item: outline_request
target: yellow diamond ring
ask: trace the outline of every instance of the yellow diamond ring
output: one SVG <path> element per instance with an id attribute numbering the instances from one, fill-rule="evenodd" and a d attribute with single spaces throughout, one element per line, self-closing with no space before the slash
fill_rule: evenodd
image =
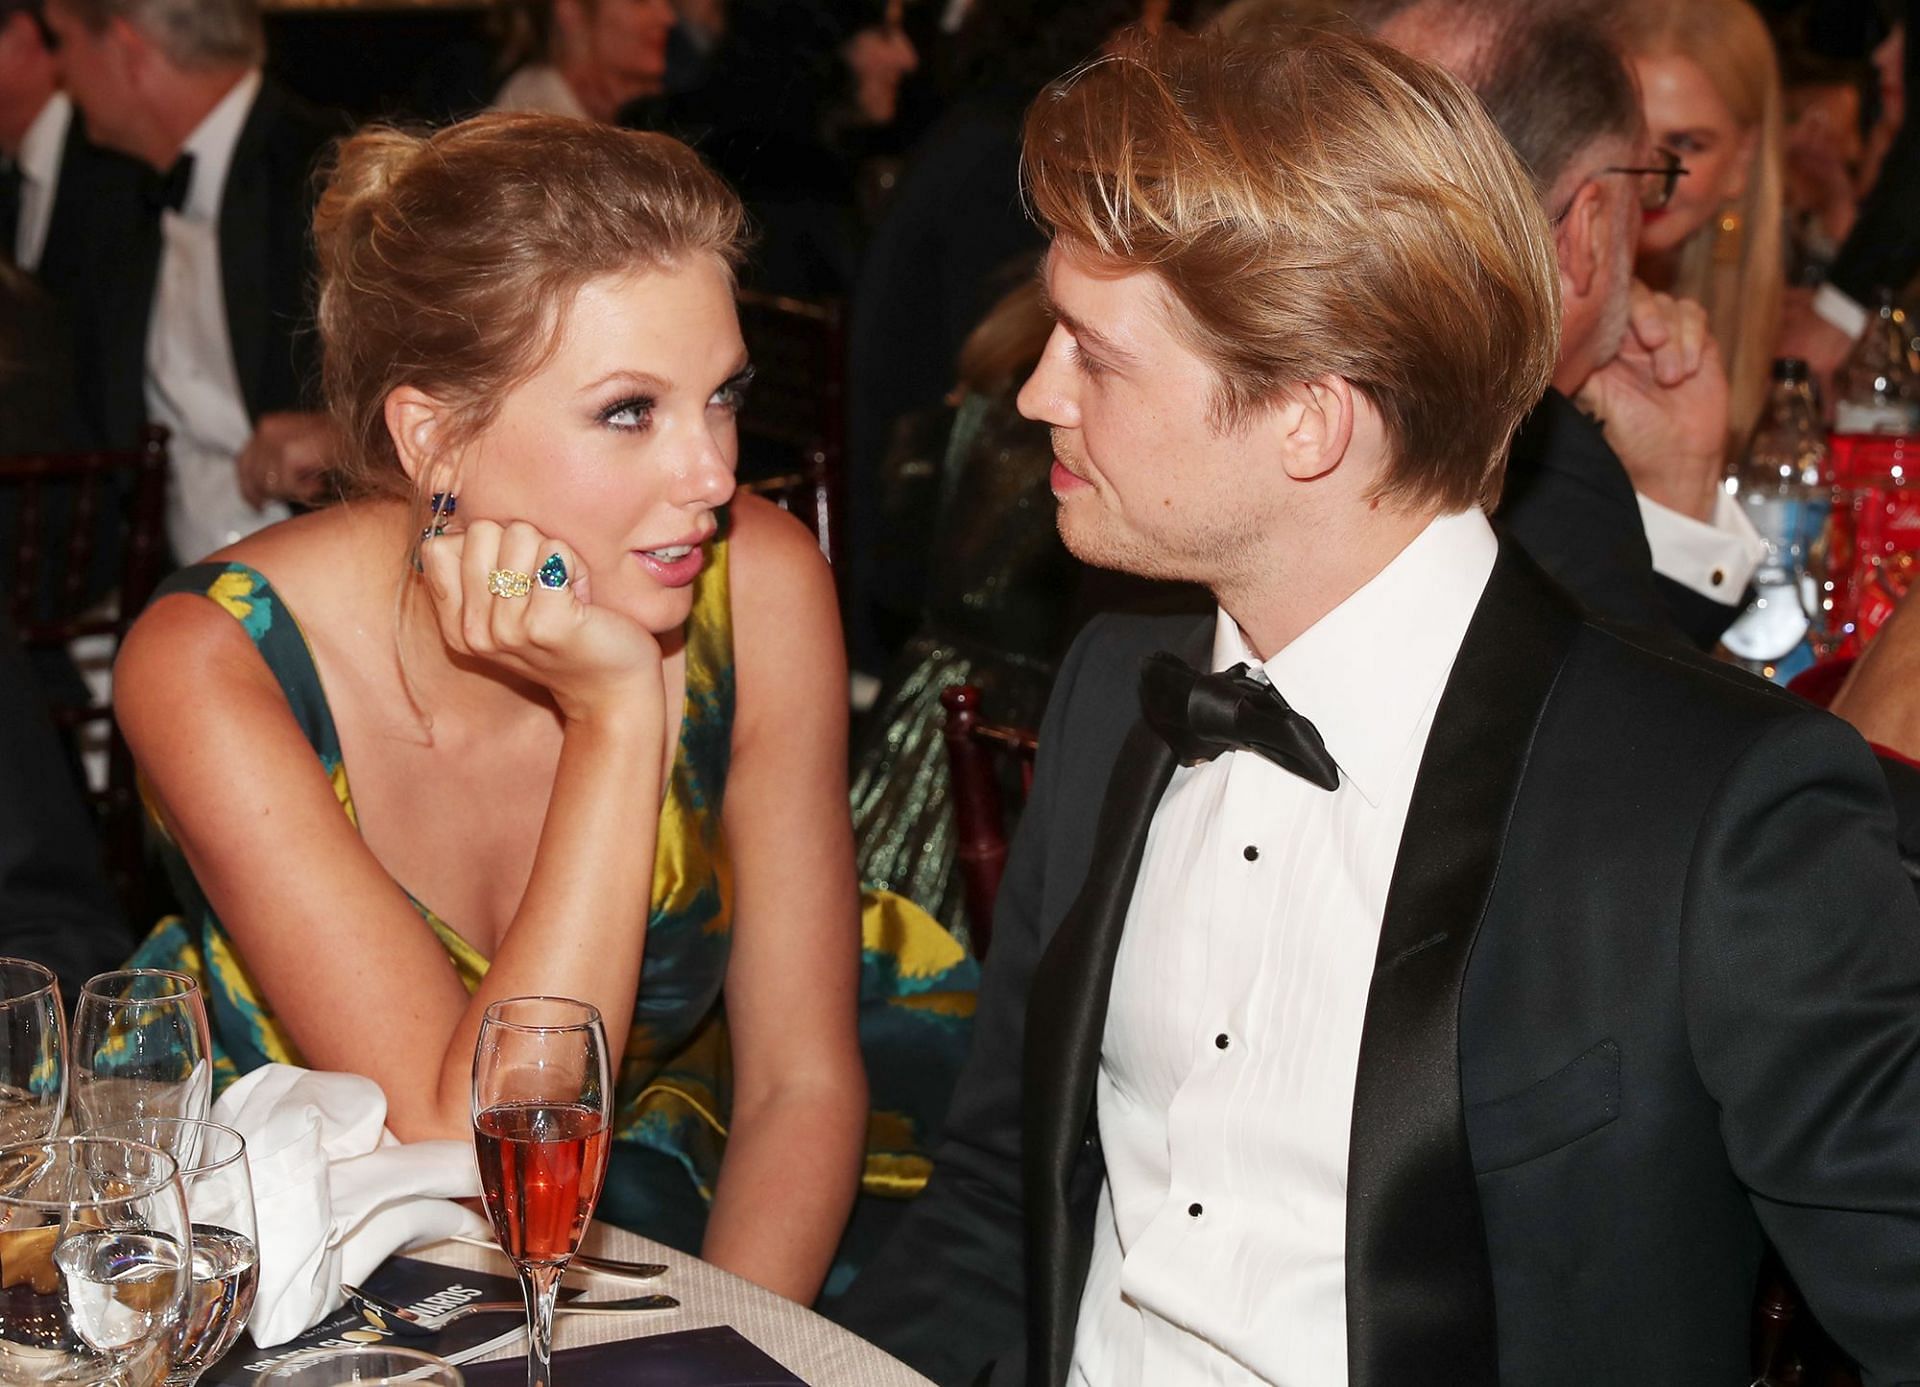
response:
<path id="1" fill-rule="evenodd" d="M 494 569 L 489 572 L 487 578 L 487 589 L 494 596 L 508 599 L 525 597 L 529 594 L 532 584 L 531 576 L 523 572 L 506 569 Z"/>

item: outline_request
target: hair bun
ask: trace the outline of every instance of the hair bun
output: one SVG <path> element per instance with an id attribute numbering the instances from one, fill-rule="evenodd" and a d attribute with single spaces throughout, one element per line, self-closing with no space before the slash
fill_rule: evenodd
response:
<path id="1" fill-rule="evenodd" d="M 428 142 L 425 138 L 392 127 L 370 126 L 342 140 L 335 150 L 324 189 L 315 209 L 313 225 L 317 255 L 324 273 L 340 272 L 350 262 L 355 244 L 367 235 L 368 222 L 398 176 Z"/>

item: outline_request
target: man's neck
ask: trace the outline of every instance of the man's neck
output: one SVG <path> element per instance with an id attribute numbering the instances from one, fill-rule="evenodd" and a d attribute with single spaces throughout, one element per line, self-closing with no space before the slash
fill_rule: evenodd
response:
<path id="1" fill-rule="evenodd" d="M 140 158 L 160 172 L 171 167 L 196 129 L 250 71 L 245 65 L 215 69 L 183 71 L 176 68 L 152 104 L 148 138 L 137 152 Z"/>
<path id="2" fill-rule="evenodd" d="M 43 81 L 30 81 L 19 84 L 18 88 L 0 92 L 0 154 L 11 160 L 17 160 L 28 132 L 57 91 L 50 67 Z"/>
<path id="3" fill-rule="evenodd" d="M 1282 562 L 1269 571 L 1223 580 L 1214 589 L 1221 607 L 1237 622 L 1260 659 L 1269 659 L 1351 597 L 1387 567 L 1436 518 L 1434 510 L 1396 510 L 1383 501 L 1350 524 L 1324 524 L 1314 528 L 1311 542 L 1290 547 Z"/>

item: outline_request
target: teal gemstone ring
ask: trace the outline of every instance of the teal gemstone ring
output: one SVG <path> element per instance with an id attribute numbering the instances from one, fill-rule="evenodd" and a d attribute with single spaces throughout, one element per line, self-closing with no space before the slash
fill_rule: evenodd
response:
<path id="1" fill-rule="evenodd" d="M 537 572 L 538 581 L 543 588 L 554 590 L 565 588 L 569 581 L 569 574 L 565 562 L 557 552 L 549 556 L 540 566 Z"/>

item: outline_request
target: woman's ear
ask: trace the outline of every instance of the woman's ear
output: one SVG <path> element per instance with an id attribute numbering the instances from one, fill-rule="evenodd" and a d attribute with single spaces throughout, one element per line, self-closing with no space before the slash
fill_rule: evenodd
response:
<path id="1" fill-rule="evenodd" d="M 412 386 L 399 386 L 389 393 L 384 405 L 384 419 L 399 462 L 417 491 L 450 490 L 450 471 L 440 443 L 446 420 L 446 411 L 439 401 Z"/>

